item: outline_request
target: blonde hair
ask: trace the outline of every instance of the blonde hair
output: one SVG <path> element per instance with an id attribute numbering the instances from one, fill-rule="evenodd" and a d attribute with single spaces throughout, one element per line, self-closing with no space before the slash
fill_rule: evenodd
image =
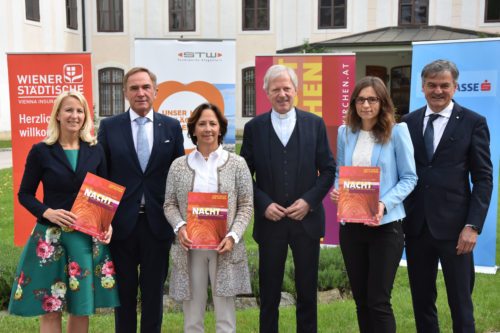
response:
<path id="1" fill-rule="evenodd" d="M 80 102 L 83 107 L 85 115 L 84 123 L 80 130 L 79 138 L 83 141 L 88 143 L 91 145 L 95 145 L 97 142 L 96 137 L 91 134 L 91 131 L 93 127 L 90 110 L 87 102 L 84 96 L 80 92 L 74 91 L 64 91 L 56 97 L 52 110 L 49 121 L 47 131 L 47 137 L 42 141 L 49 145 L 52 145 L 58 141 L 60 134 L 60 125 L 57 119 L 58 114 L 60 110 L 62 104 L 65 99 L 69 97 L 74 98 Z"/>

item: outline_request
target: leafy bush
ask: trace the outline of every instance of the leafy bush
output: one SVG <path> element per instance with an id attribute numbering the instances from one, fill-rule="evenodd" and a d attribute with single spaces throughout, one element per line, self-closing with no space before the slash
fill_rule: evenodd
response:
<path id="1" fill-rule="evenodd" d="M 257 248 L 253 247 L 254 248 L 248 248 L 247 246 L 247 252 L 249 268 L 251 284 L 252 291 L 254 295 L 258 300 L 259 298 L 259 273 L 258 256 L 258 252 Z"/>
<path id="2" fill-rule="evenodd" d="M 321 291 L 328 290 L 336 288 L 343 292 L 350 290 L 350 287 L 342 255 L 339 246 L 334 248 L 323 248 L 320 252 L 318 283 L 318 290 Z"/>
<path id="3" fill-rule="evenodd" d="M 323 291 L 337 288 L 343 293 L 349 291 L 350 287 L 347 276 L 343 259 L 339 247 L 333 248 L 322 248 L 320 252 L 320 256 L 318 278 L 318 290 Z M 247 250 L 252 290 L 256 298 L 259 299 L 258 253 L 258 249 L 252 248 Z M 285 272 L 283 281 L 282 290 L 296 297 L 295 280 L 295 270 L 291 250 L 289 251 L 285 265 Z"/>

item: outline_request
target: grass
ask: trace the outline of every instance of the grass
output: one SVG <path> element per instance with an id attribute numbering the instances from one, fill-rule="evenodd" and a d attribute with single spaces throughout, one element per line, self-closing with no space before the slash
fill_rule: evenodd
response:
<path id="1" fill-rule="evenodd" d="M 11 140 L 0 140 L 0 149 L 3 148 L 11 148 L 12 146 Z"/>
<path id="2" fill-rule="evenodd" d="M 500 275 L 476 274 L 476 284 L 473 295 L 477 328 L 477 332 L 494 332 L 500 330 Z M 21 250 L 13 245 L 12 169 L 0 170 L 0 267 L 7 262 L 17 262 Z M 335 333 L 352 332 L 358 331 L 354 304 L 353 300 L 345 300 L 327 304 L 319 304 L 318 309 L 318 325 L 319 332 Z M 415 332 L 410 293 L 406 268 L 400 267 L 398 271 L 392 295 L 392 302 L 398 327 L 398 332 Z M 33 332 L 38 331 L 38 318 L 23 318 L 0 313 L 0 332 L 7 332 L 11 331 L 16 333 Z M 437 305 L 439 313 L 441 328 L 443 332 L 452 332 L 451 320 L 446 298 L 445 288 L 441 271 L 438 277 L 438 296 Z M 250 309 L 237 312 L 237 322 L 238 332 L 247 333 L 258 332 L 258 309 Z M 98 314 L 90 317 L 90 332 L 114 332 L 114 323 L 112 314 Z M 182 332 L 183 318 L 182 313 L 164 313 L 162 332 Z M 285 332 L 295 331 L 295 307 L 280 308 L 280 331 Z M 207 333 L 215 332 L 214 312 L 208 312 L 205 323 Z M 250 247 L 257 247 L 251 238 L 251 227 L 244 236 Z M 500 240 L 500 231 L 497 227 L 497 244 Z M 499 249 L 497 245 L 497 261 L 499 257 Z"/>

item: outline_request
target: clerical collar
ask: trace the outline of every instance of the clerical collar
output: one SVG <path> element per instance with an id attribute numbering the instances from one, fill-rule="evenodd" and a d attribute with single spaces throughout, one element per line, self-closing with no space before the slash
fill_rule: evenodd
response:
<path id="1" fill-rule="evenodd" d="M 295 118 L 296 114 L 296 112 L 295 108 L 292 108 L 291 110 L 284 114 L 279 113 L 277 112 L 273 109 L 271 113 L 274 118 L 282 120 L 290 118 L 291 119 Z"/>

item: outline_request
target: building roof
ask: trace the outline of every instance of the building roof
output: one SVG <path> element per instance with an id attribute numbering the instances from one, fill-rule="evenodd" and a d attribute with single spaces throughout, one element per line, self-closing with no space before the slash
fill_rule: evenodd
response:
<path id="1" fill-rule="evenodd" d="M 470 39 L 490 37 L 500 37 L 500 35 L 496 34 L 470 30 L 454 28 L 443 26 L 420 26 L 416 27 L 387 27 L 366 32 L 351 35 L 337 38 L 321 42 L 311 43 L 310 47 L 320 47 L 324 48 L 345 47 L 380 46 L 411 46 L 412 42 L 447 40 L 455 40 Z M 278 53 L 288 53 L 301 52 L 302 45 L 279 50 Z"/>

